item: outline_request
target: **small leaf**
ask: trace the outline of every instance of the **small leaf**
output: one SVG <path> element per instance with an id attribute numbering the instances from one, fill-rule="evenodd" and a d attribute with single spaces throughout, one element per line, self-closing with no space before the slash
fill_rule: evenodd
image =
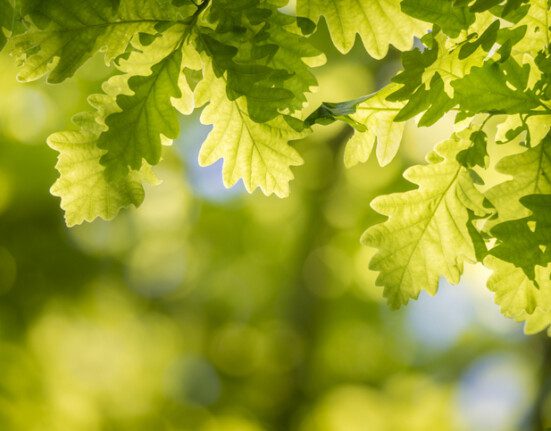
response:
<path id="1" fill-rule="evenodd" d="M 481 130 L 479 130 L 472 133 L 470 137 L 472 144 L 468 149 L 463 150 L 458 153 L 457 158 L 458 162 L 464 167 L 471 168 L 478 166 L 484 168 L 486 167 L 486 161 L 488 156 L 487 149 L 487 134 Z"/>
<path id="2" fill-rule="evenodd" d="M 345 150 L 345 165 L 349 167 L 361 162 L 365 162 L 371 153 L 371 149 L 376 142 L 376 155 L 380 165 L 384 166 L 390 163 L 397 154 L 403 135 L 405 124 L 396 121 L 396 116 L 405 103 L 388 101 L 388 95 L 394 92 L 397 88 L 397 84 L 390 84 L 379 91 L 374 95 L 357 106 L 356 113 L 350 116 L 365 127 L 366 131 L 357 130 L 347 144 Z"/>

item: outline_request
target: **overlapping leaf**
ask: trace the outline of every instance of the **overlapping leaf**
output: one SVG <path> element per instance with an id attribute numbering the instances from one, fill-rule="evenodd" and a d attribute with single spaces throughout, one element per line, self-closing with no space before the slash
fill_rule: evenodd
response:
<path id="1" fill-rule="evenodd" d="M 512 15 L 520 8 L 526 3 L 531 0 L 468 0 L 463 3 L 469 6 L 469 12 L 482 12 L 488 10 L 490 10 L 495 13 L 498 17 L 508 18 Z"/>
<path id="2" fill-rule="evenodd" d="M 176 7 L 168 0 L 119 0 L 92 0 L 84 2 L 76 2 L 72 0 L 42 0 L 28 2 L 26 11 L 33 23 L 32 29 L 14 40 L 14 53 L 19 59 L 20 66 L 18 78 L 23 81 L 31 81 L 49 73 L 48 82 L 57 83 L 73 75 L 78 68 L 98 50 L 105 51 L 106 62 L 110 61 L 125 51 L 131 39 L 138 33 L 157 33 L 156 25 L 187 21 L 197 8 L 191 3 L 187 3 L 180 7 Z"/>
<path id="3" fill-rule="evenodd" d="M 437 73 L 441 77 L 443 82 L 445 91 L 448 96 L 453 97 L 454 91 L 451 83 L 468 75 L 473 67 L 477 67 L 482 65 L 488 54 L 487 46 L 478 45 L 466 58 L 462 58 L 462 51 L 460 47 L 466 46 L 468 38 L 464 40 L 460 39 L 456 41 L 451 42 L 445 38 L 441 34 L 435 36 L 431 50 L 436 50 L 433 62 L 425 67 L 421 72 L 421 81 L 427 87 Z M 479 31 L 483 32 L 485 29 L 485 22 L 481 22 Z M 471 33 L 471 37 L 476 34 L 476 28 L 474 33 Z M 415 58 L 410 61 L 414 62 Z M 475 42 L 480 38 L 476 38 Z"/>
<path id="4" fill-rule="evenodd" d="M 52 193 L 62 199 L 61 207 L 65 210 L 67 223 L 73 225 L 99 217 L 109 219 L 114 217 L 121 208 L 131 205 L 140 205 L 144 195 L 140 180 L 145 178 L 154 181 L 154 177 L 149 173 L 149 166 L 159 161 L 161 146 L 161 136 L 174 137 L 178 127 L 175 110 L 171 105 L 171 97 L 175 98 L 181 95 L 179 88 L 181 51 L 178 42 L 182 35 L 176 27 L 140 50 L 133 52 L 126 61 L 121 62 L 120 69 L 127 73 L 113 77 L 104 86 L 105 94 L 92 96 L 90 100 L 97 112 L 88 114 L 79 117 L 80 131 L 56 133 L 49 138 L 49 144 L 60 153 L 57 168 L 61 175 L 52 188 Z"/>
<path id="5" fill-rule="evenodd" d="M 48 138 L 48 145 L 59 153 L 56 169 L 60 172 L 60 176 L 51 189 L 52 195 L 61 197 L 61 207 L 65 212 L 66 225 L 71 226 L 100 217 L 108 220 L 114 218 L 122 208 L 132 205 L 139 206 L 144 198 L 144 191 L 141 182 L 143 173 L 117 169 L 110 169 L 100 163 L 100 158 L 106 152 L 98 147 L 98 139 L 103 129 L 97 122 L 99 113 L 93 114 L 89 113 L 81 115 L 76 122 L 80 125 L 79 131 L 68 131 L 55 133 Z M 116 109 L 114 97 L 105 96 L 95 99 L 96 106 L 101 112 Z"/>
<path id="6" fill-rule="evenodd" d="M 399 148 L 404 129 L 405 123 L 395 121 L 397 114 L 404 107 L 405 102 L 392 102 L 387 100 L 387 96 L 396 90 L 397 85 L 389 85 L 370 98 L 358 105 L 355 113 L 351 115 L 352 119 L 365 126 L 366 131 L 356 131 L 347 144 L 345 151 L 345 165 L 350 166 L 366 161 L 376 143 L 376 155 L 380 165 L 385 166 L 393 160 Z"/>
<path id="7" fill-rule="evenodd" d="M 487 148 L 487 136 L 485 132 L 481 130 L 476 130 L 470 135 L 470 139 L 473 144 L 468 148 L 459 152 L 456 158 L 461 165 L 467 168 L 472 168 L 476 166 L 486 168 L 488 155 Z"/>
<path id="8" fill-rule="evenodd" d="M 532 214 L 527 217 L 501 223 L 492 228 L 491 233 L 497 240 L 497 244 L 490 250 L 491 254 L 522 269 L 531 280 L 535 280 L 535 266 L 546 267 L 551 260 L 551 194 L 548 195 L 531 195 L 525 196 L 519 200 Z"/>
<path id="9" fill-rule="evenodd" d="M 298 153 L 287 141 L 303 137 L 304 133 L 295 131 L 281 116 L 264 123 L 257 123 L 250 118 L 247 111 L 246 100 L 242 98 L 232 101 L 226 96 L 224 79 L 215 77 L 208 63 L 205 70 L 205 77 L 197 89 L 198 104 L 209 101 L 201 116 L 201 121 L 205 124 L 213 124 L 213 129 L 202 146 L 199 156 L 199 163 L 204 166 L 214 163 L 220 159 L 224 159 L 223 172 L 224 184 L 229 188 L 241 179 L 249 193 L 258 187 L 267 195 L 274 194 L 281 197 L 287 196 L 289 192 L 289 182 L 293 177 L 290 167 L 302 164 L 302 159 Z"/>
<path id="10" fill-rule="evenodd" d="M 356 34 L 359 34 L 367 51 L 373 57 L 379 59 L 386 57 L 390 44 L 403 51 L 411 48 L 414 37 L 420 37 L 428 30 L 429 26 L 403 13 L 400 8 L 400 0 L 297 0 L 297 13 L 317 23 L 321 15 L 325 18 L 333 41 L 338 50 L 344 53 L 348 52 L 354 45 Z"/>
<path id="11" fill-rule="evenodd" d="M 486 192 L 487 198 L 497 210 L 498 221 L 502 222 L 528 216 L 530 212 L 519 200 L 524 196 L 535 194 L 551 194 L 551 132 L 538 144 L 520 153 L 506 157 L 499 161 L 496 167 L 498 171 L 511 177 L 511 179 L 497 185 Z"/>
<path id="12" fill-rule="evenodd" d="M 197 28 L 197 47 L 211 58 L 216 77 L 224 77 L 226 84 L 226 92 L 229 99 L 233 101 L 242 96 L 246 97 L 248 113 L 254 121 L 261 122 L 272 120 L 282 112 L 300 110 L 306 100 L 305 93 L 317 84 L 316 79 L 303 59 L 320 57 L 321 53 L 312 47 L 300 32 L 294 19 L 281 13 L 271 1 L 261 0 L 250 0 L 238 2 L 227 0 L 214 0 L 206 18 L 215 23 L 215 28 L 201 26 Z M 319 58 L 315 63 L 320 64 Z"/>
<path id="13" fill-rule="evenodd" d="M 403 0 L 401 4 L 402 10 L 409 15 L 424 21 L 438 25 L 445 33 L 452 37 L 457 37 L 461 31 L 468 28 L 475 20 L 475 14 L 469 10 L 468 6 L 461 6 L 454 4 L 454 0 Z"/>
<path id="14" fill-rule="evenodd" d="M 388 98 L 395 101 L 404 100 L 408 102 L 396 117 L 399 122 L 425 112 L 419 121 L 419 126 L 430 126 L 460 102 L 463 116 L 483 112 L 498 113 L 537 107 L 539 103 L 532 90 L 525 91 L 529 84 L 527 75 L 530 71 L 530 67 L 517 65 L 514 59 L 508 58 L 512 46 L 520 41 L 526 32 L 526 26 L 506 24 L 500 30 L 500 21 L 496 20 L 494 15 L 487 12 L 475 14 L 467 5 L 461 6 L 448 2 L 433 2 L 429 0 L 420 5 L 415 1 L 404 2 L 404 10 L 414 14 L 426 14 L 425 19 L 436 24 L 446 25 L 438 21 L 441 14 L 450 20 L 454 17 L 443 12 L 448 9 L 455 11 L 458 20 L 455 27 L 448 22 L 448 32 L 454 37 L 448 37 L 440 32 L 439 26 L 434 29 L 433 33 L 422 38 L 426 49 L 413 51 L 403 54 L 404 71 L 392 79 L 403 86 Z M 493 48 L 497 41 L 503 47 L 496 52 Z M 474 7 L 476 3 L 470 7 L 483 10 L 482 4 Z M 490 85 L 493 91 L 485 91 Z M 500 61 L 490 60 L 494 58 Z"/>
<path id="15" fill-rule="evenodd" d="M 402 108 L 396 117 L 396 121 L 404 121 L 424 112 L 419 121 L 419 126 L 430 126 L 440 119 L 444 114 L 455 106 L 457 102 L 454 97 L 452 82 L 460 79 L 469 74 L 470 70 L 475 66 L 482 65 L 487 54 L 482 47 L 478 47 L 465 59 L 460 59 L 460 49 L 447 50 L 445 38 L 441 35 L 432 36 L 425 38 L 430 47 L 422 51 L 417 49 L 403 54 L 402 59 L 404 70 L 393 78 L 394 83 L 402 84 L 387 98 L 392 101 L 404 101 Z"/>
<path id="16" fill-rule="evenodd" d="M 534 57 L 541 51 L 548 48 L 551 38 L 551 9 L 548 0 L 530 0 L 529 4 L 530 6 L 526 15 L 517 23 L 517 27 L 526 26 L 527 29 L 526 34 L 513 48 L 514 53 L 519 57 L 523 56 L 527 54 Z"/>
<path id="17" fill-rule="evenodd" d="M 545 268 L 535 267 L 535 281 L 530 280 L 522 270 L 511 263 L 505 262 L 493 256 L 488 256 L 483 262 L 494 272 L 488 281 L 488 288 L 495 294 L 495 301 L 500 307 L 500 311 L 505 316 L 520 322 L 525 321 L 525 333 L 532 334 L 547 329 L 551 324 L 551 265 Z M 551 337 L 551 330 L 547 331 Z"/>
<path id="18" fill-rule="evenodd" d="M 176 111 L 171 102 L 172 97 L 179 98 L 181 94 L 178 84 L 181 68 L 182 54 L 180 49 L 176 49 L 152 67 L 150 75 L 144 76 L 132 76 L 127 83 L 133 95 L 120 95 L 117 99 L 117 104 L 122 111 L 110 115 L 106 120 L 108 130 L 101 135 L 98 143 L 99 147 L 108 150 L 102 159 L 102 163 L 109 164 L 115 161 L 124 166 L 128 166 L 133 169 L 140 169 L 143 160 L 153 165 L 159 162 L 161 155 L 161 135 L 170 139 L 177 138 L 179 131 L 179 125 Z"/>
<path id="19" fill-rule="evenodd" d="M 530 69 L 529 65 L 520 66 L 517 62 L 510 58 L 502 63 L 489 62 L 482 67 L 475 68 L 465 77 L 452 83 L 455 90 L 457 101 L 464 112 L 473 114 L 484 112 L 499 114 L 515 114 L 529 111 L 538 107 L 540 103 L 535 93 L 527 88 Z"/>

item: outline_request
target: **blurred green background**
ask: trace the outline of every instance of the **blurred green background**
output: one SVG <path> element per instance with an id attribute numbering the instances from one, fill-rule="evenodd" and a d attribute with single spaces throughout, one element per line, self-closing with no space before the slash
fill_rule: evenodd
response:
<path id="1" fill-rule="evenodd" d="M 4 53 L 0 60 L 0 431 L 395 431 L 458 430 L 491 431 L 538 430 L 551 425 L 550 342 L 545 336 L 524 337 L 521 326 L 502 317 L 483 283 L 488 275 L 482 267 L 470 267 L 459 287 L 443 282 L 436 298 L 422 294 L 420 300 L 399 311 L 389 311 L 367 263 L 373 252 L 358 243 L 363 230 L 381 218 L 368 207 L 375 195 L 411 188 L 400 176 L 404 168 L 421 160 L 432 145 L 450 134 L 451 118 L 423 131 L 410 126 L 398 158 L 388 168 L 379 168 L 373 160 L 349 170 L 343 169 L 342 150 L 350 131 L 341 125 L 318 128 L 312 138 L 296 144 L 307 163 L 297 169 L 290 199 L 247 195 L 240 185 L 230 190 L 223 189 L 219 165 L 199 169 L 196 160 L 199 147 L 209 129 L 199 123 L 197 115 L 182 119 L 182 135 L 164 154 L 164 161 L 156 171 L 164 183 L 148 190 L 145 204 L 138 210 L 128 210 L 111 222 L 100 221 L 67 230 L 58 201 L 47 192 L 55 177 L 55 153 L 44 144 L 49 133 L 71 127 L 69 117 L 87 108 L 86 95 L 100 91 L 100 82 L 108 76 L 100 57 L 90 61 L 78 76 L 59 86 L 16 83 L 13 61 Z M 370 93 L 385 84 L 399 67 L 398 55 L 392 52 L 384 62 L 371 61 L 359 44 L 347 57 L 335 53 L 323 27 L 313 41 L 328 54 L 328 64 L 317 70 L 321 90 L 311 97 L 311 110 L 322 101 L 339 101 Z"/>

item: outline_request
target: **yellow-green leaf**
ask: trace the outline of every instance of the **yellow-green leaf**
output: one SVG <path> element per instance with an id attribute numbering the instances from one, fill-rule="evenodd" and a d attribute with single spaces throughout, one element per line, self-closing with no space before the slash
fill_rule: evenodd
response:
<path id="1" fill-rule="evenodd" d="M 457 152 L 469 146 L 469 131 L 456 135 L 439 145 L 434 153 L 428 155 L 431 164 L 409 168 L 404 174 L 405 178 L 419 186 L 419 188 L 405 193 L 397 193 L 376 198 L 372 203 L 372 207 L 378 212 L 388 217 L 387 221 L 371 227 L 364 233 L 362 240 L 364 244 L 378 249 L 369 267 L 380 272 L 377 281 L 378 285 L 384 286 L 384 294 L 392 307 L 398 307 L 417 297 L 423 289 L 434 295 L 437 290 L 439 277 L 444 276 L 453 284 L 458 283 L 463 270 L 464 261 L 475 261 L 475 250 L 467 228 L 468 217 L 468 208 L 478 214 L 484 214 L 483 195 L 475 188 L 467 171 L 456 160 Z"/>
<path id="2" fill-rule="evenodd" d="M 428 30 L 430 26 L 403 13 L 400 8 L 400 0 L 297 0 L 297 10 L 299 15 L 307 17 L 316 22 L 323 16 L 327 23 L 333 41 L 338 50 L 346 54 L 353 46 L 358 33 L 367 51 L 372 57 L 379 59 L 386 57 L 390 44 L 401 50 L 408 50 L 413 46 L 413 37 L 420 37 Z"/>

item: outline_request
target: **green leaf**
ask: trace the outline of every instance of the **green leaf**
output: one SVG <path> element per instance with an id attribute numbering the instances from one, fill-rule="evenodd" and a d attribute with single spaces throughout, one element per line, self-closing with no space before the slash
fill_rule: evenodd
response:
<path id="1" fill-rule="evenodd" d="M 429 26 L 404 14 L 400 8 L 400 0 L 297 0 L 297 7 L 298 15 L 307 17 L 317 23 L 321 15 L 325 18 L 333 41 L 338 50 L 344 53 L 348 52 L 354 45 L 356 34 L 359 34 L 368 53 L 377 60 L 386 56 L 390 45 L 394 45 L 398 49 L 403 51 L 411 48 L 414 37 L 420 37 L 428 30 Z"/>
<path id="2" fill-rule="evenodd" d="M 530 2 L 530 0 L 507 0 L 501 12 L 501 16 L 507 19 L 510 19 L 510 15 L 514 15 L 515 10 L 516 11 L 520 11 L 518 10 L 523 8 L 521 7 L 526 3 Z"/>
<path id="3" fill-rule="evenodd" d="M 461 49 L 448 49 L 449 42 L 440 34 L 435 36 L 435 40 L 434 47 L 437 51 L 435 61 L 425 67 L 425 71 L 422 71 L 421 81 L 427 86 L 432 80 L 437 73 L 441 77 L 444 84 L 444 90 L 451 99 L 454 95 L 453 82 L 462 78 L 469 74 L 474 67 L 481 66 L 484 62 L 488 54 L 481 45 L 466 59 L 460 59 Z"/>
<path id="4" fill-rule="evenodd" d="M 269 34 L 269 38 L 264 46 L 272 44 L 278 48 L 274 55 L 270 56 L 267 63 L 270 67 L 287 71 L 291 76 L 285 80 L 285 88 L 293 93 L 293 98 L 289 103 L 287 108 L 292 112 L 302 110 L 307 101 L 306 94 L 319 86 L 317 80 L 311 68 L 322 66 L 326 61 L 325 55 L 311 44 L 308 40 L 298 33 L 296 23 L 279 12 L 272 17 Z"/>
<path id="5" fill-rule="evenodd" d="M 498 145 L 510 142 L 516 142 L 523 146 L 528 147 L 537 146 L 545 137 L 551 129 L 551 121 L 549 121 L 549 116 L 545 115 L 521 116 L 523 115 L 509 115 L 498 124 L 495 136 L 495 140 Z"/>
<path id="6" fill-rule="evenodd" d="M 503 0 L 476 0 L 470 5 L 469 6 L 469 10 L 472 12 L 482 12 L 500 4 Z"/>
<path id="7" fill-rule="evenodd" d="M 95 113 L 83 114 L 77 117 L 80 130 L 56 133 L 49 137 L 48 144 L 60 153 L 57 166 L 60 176 L 51 189 L 52 194 L 61 197 L 61 207 L 65 210 L 66 222 L 70 226 L 97 218 L 112 219 L 122 208 L 132 205 L 139 206 L 143 200 L 144 192 L 140 181 L 145 180 L 153 183 L 157 181 L 150 172 L 150 165 L 141 159 L 145 159 L 153 163 L 158 162 L 160 151 L 160 134 L 170 137 L 176 134 L 178 127 L 175 108 L 171 105 L 181 93 L 182 86 L 180 68 L 181 50 L 177 48 L 182 33 L 173 27 L 146 47 L 140 45 L 140 50 L 132 52 L 126 60 L 120 62 L 118 68 L 126 73 L 112 77 L 103 86 L 105 94 L 91 96 L 89 100 L 96 109 Z M 187 92 L 188 98 L 193 96 L 191 92 Z"/>
<path id="8" fill-rule="evenodd" d="M 351 115 L 355 113 L 360 103 L 364 102 L 372 96 L 364 96 L 350 101 L 337 103 L 325 102 L 322 103 L 319 108 L 309 115 L 305 122 L 306 126 L 311 126 L 315 124 L 320 124 L 325 125 L 330 124 L 336 121 L 342 121 L 350 125 L 359 131 L 363 132 L 368 129 L 362 124 L 352 119 Z"/>
<path id="9" fill-rule="evenodd" d="M 301 110 L 306 100 L 305 94 L 318 84 L 308 65 L 321 64 L 316 58 L 322 54 L 310 45 L 299 28 L 296 20 L 283 14 L 269 1 L 254 0 L 239 2 L 229 2 L 225 0 L 219 0 L 212 3 L 207 19 L 217 24 L 215 28 L 201 26 L 197 27 L 197 42 L 199 50 L 206 53 L 211 59 L 216 76 L 225 78 L 227 96 L 232 101 L 242 96 L 246 97 L 249 116 L 255 121 L 264 122 L 276 118 L 281 112 Z M 255 26 L 250 26 L 251 19 Z M 306 60 L 314 58 L 313 62 Z"/>
<path id="10" fill-rule="evenodd" d="M 470 55 L 476 51 L 478 47 L 482 47 L 486 52 L 490 51 L 490 50 L 496 41 L 498 35 L 498 31 L 500 27 L 500 22 L 496 20 L 473 42 L 467 42 L 461 46 L 459 54 L 459 59 L 467 59 Z"/>
<path id="11" fill-rule="evenodd" d="M 454 0 L 403 0 L 401 4 L 402 10 L 409 15 L 421 20 L 438 25 L 445 33 L 452 37 L 457 37 L 462 30 L 466 29 L 475 21 L 475 17 L 474 13 L 470 12 L 468 7 L 460 7 L 454 4 Z"/>
<path id="12" fill-rule="evenodd" d="M 551 132 L 537 145 L 518 154 L 508 156 L 499 161 L 496 167 L 497 171 L 513 178 L 491 188 L 486 192 L 486 196 L 496 209 L 498 214 L 497 223 L 516 219 L 530 215 L 530 211 L 520 203 L 520 199 L 524 196 L 534 194 L 551 194 Z"/>
<path id="13" fill-rule="evenodd" d="M 535 269 L 537 265 L 544 267 L 551 261 L 551 195 L 528 195 L 520 199 L 521 203 L 532 212 L 531 216 L 498 224 L 491 229 L 491 233 L 497 240 L 497 244 L 490 250 L 490 254 L 499 258 L 504 261 L 509 262 L 522 269 L 531 280 L 535 280 Z"/>
<path id="14" fill-rule="evenodd" d="M 51 193 L 61 198 L 61 207 L 65 212 L 65 219 L 68 226 L 76 225 L 86 221 L 90 222 L 99 217 L 109 220 L 115 217 L 122 208 L 132 205 L 139 206 L 144 198 L 144 191 L 140 182 L 144 176 L 143 172 L 130 172 L 126 170 L 109 170 L 99 162 L 105 151 L 98 147 L 98 137 L 101 132 L 98 122 L 98 114 L 85 113 L 76 119 L 81 128 L 77 131 L 68 131 L 55 133 L 48 137 L 48 145 L 59 153 L 56 169 L 60 172 L 60 176 L 51 188 Z M 92 98 L 99 110 L 110 110 L 115 109 L 114 97 L 104 96 Z"/>
<path id="15" fill-rule="evenodd" d="M 469 74 L 463 78 L 452 83 L 460 108 L 470 113 L 478 113 L 485 112 L 497 114 L 512 114 L 525 112 L 539 106 L 538 98 L 531 90 L 527 90 L 529 69 L 528 65 L 522 67 L 510 57 L 505 63 L 488 63 L 481 67 L 473 68 Z"/>
<path id="16" fill-rule="evenodd" d="M 484 168 L 486 167 L 486 161 L 488 156 L 487 149 L 487 136 L 485 132 L 481 130 L 479 130 L 472 133 L 470 137 L 472 144 L 468 149 L 463 150 L 458 153 L 457 158 L 458 162 L 463 166 L 467 168 L 472 168 L 478 166 Z"/>
<path id="17" fill-rule="evenodd" d="M 403 85 L 398 90 L 389 97 L 389 100 L 402 100 L 409 99 L 418 87 L 422 85 L 423 81 L 423 75 L 426 69 L 438 59 L 439 50 L 437 41 L 433 40 L 431 35 L 431 39 L 432 47 L 421 50 L 416 48 L 411 51 L 402 53 L 402 60 L 403 70 L 391 79 L 395 82 Z"/>
<path id="18" fill-rule="evenodd" d="M 535 282 L 529 279 L 521 268 L 492 256 L 488 256 L 484 261 L 485 265 L 494 272 L 488 281 L 488 287 L 495 295 L 495 301 L 500 307 L 501 313 L 507 317 L 519 321 L 525 321 L 525 333 L 533 334 L 546 329 L 551 325 L 551 265 L 545 268 L 536 267 L 535 274 Z M 551 337 L 551 329 L 549 333 Z"/>
<path id="19" fill-rule="evenodd" d="M 487 210 L 482 206 L 484 196 L 476 190 L 468 173 L 456 160 L 457 152 L 470 145 L 467 132 L 453 137 L 438 146 L 435 153 L 429 155 L 430 164 L 423 166 L 415 166 L 406 170 L 403 177 L 420 186 L 416 190 L 379 197 L 372 202 L 372 207 L 378 212 L 388 217 L 387 221 L 369 228 L 362 237 L 363 244 L 379 249 L 369 267 L 380 272 L 376 284 L 384 286 L 384 294 L 392 307 L 398 307 L 407 303 L 410 298 L 417 298 L 423 288 L 433 295 L 437 290 L 439 277 L 444 276 L 453 284 L 458 284 L 465 260 L 475 261 L 475 249 L 467 227 L 469 220 L 468 209 L 482 216 Z"/>
<path id="20" fill-rule="evenodd" d="M 291 76 L 283 71 L 274 69 L 255 61 L 251 62 L 233 60 L 240 50 L 231 45 L 227 45 L 218 41 L 215 33 L 209 31 L 210 34 L 203 34 L 200 39 L 205 52 L 212 58 L 214 70 L 218 77 L 225 76 L 227 96 L 232 100 L 244 95 L 249 102 L 249 115 L 259 122 L 267 121 L 276 117 L 293 98 L 293 93 L 285 88 L 284 81 Z"/>
<path id="21" fill-rule="evenodd" d="M 171 140 L 177 138 L 179 131 L 179 125 L 176 111 L 171 102 L 171 98 L 178 98 L 182 95 L 178 84 L 182 60 L 182 54 L 180 49 L 173 47 L 174 51 L 158 62 L 154 63 L 149 74 L 145 76 L 132 76 L 128 81 L 128 85 L 133 95 L 119 95 L 116 101 L 121 111 L 112 114 L 106 118 L 107 131 L 101 134 L 98 143 L 99 147 L 107 150 L 101 161 L 105 166 L 114 163 L 137 170 L 141 167 L 143 159 L 153 166 L 160 161 L 161 153 L 161 135 Z"/>
<path id="22" fill-rule="evenodd" d="M 489 217 L 493 215 L 489 210 L 487 214 L 483 216 L 476 215 L 474 211 L 468 209 L 468 217 L 467 228 L 470 236 L 473 243 L 476 261 L 482 262 L 488 254 L 488 248 L 486 242 L 489 236 L 482 230 L 477 226 L 477 222 L 481 220 Z M 483 205 L 487 202 L 483 201 Z"/>
<path id="23" fill-rule="evenodd" d="M 453 99 L 448 96 L 444 90 L 444 82 L 437 71 L 432 78 L 428 88 L 422 85 L 411 95 L 408 101 L 395 118 L 395 121 L 405 121 L 424 111 L 424 115 L 419 119 L 418 125 L 422 127 L 431 125 L 438 121 L 443 115 L 453 108 L 456 103 Z"/>
<path id="24" fill-rule="evenodd" d="M 548 0 L 530 0 L 528 13 L 517 23 L 516 27 L 526 26 L 527 30 L 525 36 L 514 46 L 513 51 L 520 57 L 526 54 L 535 57 L 537 53 L 548 48 L 549 43 L 551 39 L 551 10 L 549 6 Z"/>
<path id="25" fill-rule="evenodd" d="M 419 121 L 419 126 L 431 126 L 456 104 L 453 88 L 451 83 L 467 75 L 473 67 L 482 64 L 487 54 L 479 45 L 467 59 L 459 59 L 460 50 L 456 49 L 448 50 L 446 40 L 441 33 L 424 38 L 424 43 L 428 44 L 427 48 L 422 51 L 417 49 L 403 54 L 402 59 L 404 70 L 394 77 L 392 81 L 403 85 L 389 96 L 389 100 L 407 102 L 400 112 L 396 117 L 396 121 L 403 121 L 412 118 L 420 113 L 426 111 Z"/>
<path id="26" fill-rule="evenodd" d="M 541 99 L 546 101 L 549 106 L 551 99 L 551 51 L 540 51 L 535 59 L 535 63 L 539 70 L 540 77 L 539 81 L 535 84 L 534 90 L 540 94 Z"/>
<path id="27" fill-rule="evenodd" d="M 202 124 L 213 124 L 213 129 L 202 146 L 199 156 L 199 165 L 206 166 L 214 163 L 220 159 L 224 159 L 223 170 L 223 179 L 226 187 L 231 187 L 241 179 L 247 190 L 251 192 L 258 187 L 267 195 L 274 194 L 282 198 L 289 194 L 289 181 L 294 178 L 290 167 L 302 164 L 302 159 L 296 150 L 287 141 L 304 137 L 305 133 L 296 132 L 281 115 L 267 122 L 259 123 L 252 120 L 248 114 L 246 101 L 243 97 L 232 101 L 226 95 L 224 79 L 215 77 L 211 66 L 207 60 L 204 72 L 205 77 L 196 90 L 197 106 L 209 101 L 201 116 Z"/>
<path id="28" fill-rule="evenodd" d="M 72 0 L 44 0 L 32 2 L 27 11 L 35 24 L 30 31 L 14 38 L 14 55 L 18 58 L 19 66 L 18 79 L 22 81 L 36 80 L 49 73 L 48 82 L 58 83 L 72 76 L 79 67 L 97 51 L 105 51 L 105 59 L 107 64 L 124 52 L 134 36 L 141 32 L 156 34 L 155 25 L 162 23 L 186 22 L 196 9 L 191 3 L 178 8 L 163 0 L 123 0 L 119 1 L 113 0 L 92 0 L 84 2 L 76 2 Z"/>
<path id="29" fill-rule="evenodd" d="M 372 95 L 341 103 L 333 103 L 325 102 L 304 121 L 309 126 L 316 124 L 329 124 L 338 120 L 345 122 L 355 129 L 355 133 L 346 146 L 344 156 L 345 166 L 351 167 L 359 163 L 367 161 L 374 145 L 378 143 L 376 153 L 380 165 L 384 166 L 390 163 L 397 153 L 402 137 L 405 124 L 395 121 L 396 116 L 406 103 L 389 101 L 388 96 L 397 90 L 398 84 L 390 84 Z"/>

